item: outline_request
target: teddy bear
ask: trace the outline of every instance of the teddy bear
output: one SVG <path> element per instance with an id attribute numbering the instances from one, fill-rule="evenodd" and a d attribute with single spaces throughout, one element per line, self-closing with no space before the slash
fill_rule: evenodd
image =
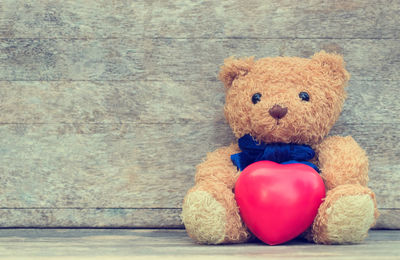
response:
<path id="1" fill-rule="evenodd" d="M 242 152 L 246 143 L 253 142 L 257 145 L 302 145 L 308 148 L 303 159 L 305 163 L 317 169 L 325 185 L 326 195 L 311 226 L 302 235 L 307 239 L 319 244 L 344 244 L 361 242 L 367 235 L 369 230 L 375 223 L 379 215 L 374 192 L 367 187 L 368 177 L 368 159 L 366 153 L 351 136 L 327 136 L 340 114 L 346 97 L 346 89 L 350 74 L 346 71 L 343 57 L 339 54 L 320 51 L 309 58 L 291 57 L 267 57 L 256 60 L 252 57 L 238 58 L 231 57 L 225 60 L 218 76 L 225 86 L 226 96 L 224 110 L 225 116 L 238 142 L 208 153 L 205 160 L 196 167 L 195 184 L 187 193 L 183 201 L 181 217 L 188 235 L 199 244 L 218 244 L 241 243 L 248 241 L 252 235 L 241 218 L 239 209 L 235 200 L 234 189 L 236 181 L 245 167 L 252 162 L 241 162 L 237 157 Z"/>

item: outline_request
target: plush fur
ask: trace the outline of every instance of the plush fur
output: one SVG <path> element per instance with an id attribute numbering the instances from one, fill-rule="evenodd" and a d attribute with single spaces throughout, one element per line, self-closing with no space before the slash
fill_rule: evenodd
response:
<path id="1" fill-rule="evenodd" d="M 251 57 L 242 59 L 228 58 L 221 68 L 220 77 L 226 90 L 225 116 L 237 139 L 248 133 L 260 142 L 271 143 L 277 142 L 305 144 L 312 146 L 316 151 L 316 156 L 311 161 L 319 166 L 327 191 L 325 200 L 321 205 L 317 216 L 306 237 L 316 243 L 331 244 L 356 243 L 363 240 L 379 215 L 374 194 L 367 186 L 368 178 L 368 156 L 352 137 L 326 136 L 340 115 L 346 95 L 345 88 L 350 76 L 340 55 L 328 53 L 321 51 L 309 59 L 294 57 L 278 57 L 255 60 Z M 195 179 L 196 183 L 186 196 L 183 203 L 182 218 L 188 233 L 196 242 L 207 244 L 238 243 L 247 241 L 251 235 L 241 220 L 233 191 L 239 173 L 229 156 L 240 151 L 236 143 L 208 154 L 206 160 L 198 166 Z M 278 120 L 268 112 L 275 104 L 287 109 L 286 115 Z M 261 93 L 260 101 L 254 105 L 252 98 L 255 93 Z M 299 92 L 307 92 L 310 100 L 304 101 L 299 96 Z"/>

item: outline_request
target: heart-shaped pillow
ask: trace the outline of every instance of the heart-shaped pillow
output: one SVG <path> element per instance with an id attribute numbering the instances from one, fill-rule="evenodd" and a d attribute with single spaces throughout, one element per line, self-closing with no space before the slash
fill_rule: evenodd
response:
<path id="1" fill-rule="evenodd" d="M 304 164 L 297 163 L 284 165 L 269 161 L 260 161 L 250 165 L 243 170 L 236 183 L 235 188 L 235 197 L 243 220 L 251 232 L 258 238 L 267 244 L 274 245 L 286 242 L 296 237 L 306 230 L 312 224 L 325 195 L 325 187 L 322 179 L 313 168 Z"/>

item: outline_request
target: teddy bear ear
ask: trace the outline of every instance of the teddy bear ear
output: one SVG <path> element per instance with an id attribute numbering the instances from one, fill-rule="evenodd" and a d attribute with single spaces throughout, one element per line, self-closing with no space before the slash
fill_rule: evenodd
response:
<path id="1" fill-rule="evenodd" d="M 229 89 L 232 85 L 233 81 L 241 76 L 245 76 L 252 68 L 254 64 L 254 57 L 251 57 L 236 59 L 233 57 L 231 57 L 224 60 L 224 64 L 221 68 L 219 75 L 219 79 L 223 82 L 226 89 Z"/>
<path id="2" fill-rule="evenodd" d="M 336 83 L 337 86 L 345 87 L 350 77 L 350 75 L 345 68 L 345 63 L 342 56 L 338 54 L 334 53 L 328 53 L 324 51 L 321 51 L 315 54 L 314 54 L 311 60 L 313 64 L 317 67 L 318 70 L 322 70 L 323 74 L 327 76 Z"/>

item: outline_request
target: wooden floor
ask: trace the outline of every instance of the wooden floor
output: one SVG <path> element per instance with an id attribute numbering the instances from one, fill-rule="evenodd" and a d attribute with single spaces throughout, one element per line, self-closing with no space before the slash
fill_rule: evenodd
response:
<path id="1" fill-rule="evenodd" d="M 194 244 L 187 236 L 185 230 L 173 229 L 146 230 L 130 229 L 0 229 L 0 259 L 7 259 L 134 259 L 164 258 L 193 259 L 211 258 L 226 259 L 242 259 L 251 258 L 276 259 L 280 258 L 289 259 L 293 258 L 300 259 L 400 259 L 400 231 L 373 230 L 365 242 L 357 245 L 349 245 L 331 246 L 317 245 L 300 240 L 296 240 L 284 245 L 270 246 L 260 243 L 252 243 L 237 245 L 207 246 Z"/>

